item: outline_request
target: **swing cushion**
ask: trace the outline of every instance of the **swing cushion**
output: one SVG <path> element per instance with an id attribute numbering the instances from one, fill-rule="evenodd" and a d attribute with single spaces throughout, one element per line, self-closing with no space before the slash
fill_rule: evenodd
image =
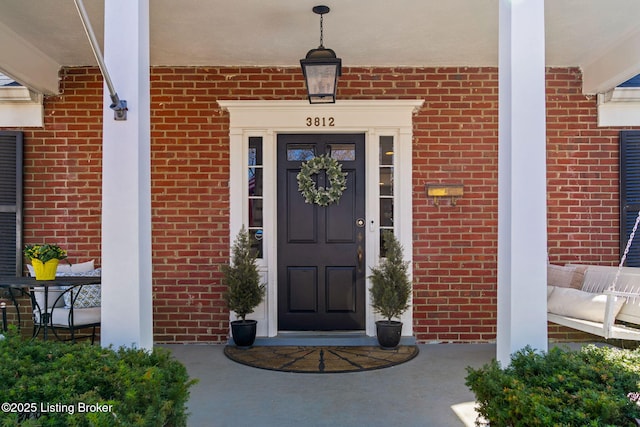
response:
<path id="1" fill-rule="evenodd" d="M 592 293 L 570 288 L 560 287 L 556 287 L 548 298 L 547 311 L 558 315 L 604 323 L 605 309 L 608 295 Z M 613 310 L 614 319 L 620 311 L 625 301 L 624 299 L 620 298 L 614 303 Z"/>

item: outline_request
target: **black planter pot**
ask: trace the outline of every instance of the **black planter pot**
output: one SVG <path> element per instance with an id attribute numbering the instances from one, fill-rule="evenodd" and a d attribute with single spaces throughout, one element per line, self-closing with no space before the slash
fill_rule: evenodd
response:
<path id="1" fill-rule="evenodd" d="M 231 322 L 232 336 L 234 342 L 237 347 L 242 348 L 250 348 L 253 344 L 255 340 L 256 336 L 257 321 L 253 320 L 238 320 Z"/>
<path id="2" fill-rule="evenodd" d="M 376 321 L 376 327 L 377 337 L 379 344 L 382 349 L 393 349 L 397 348 L 400 342 L 401 338 L 402 326 L 402 322 L 396 321 L 388 321 L 385 320 L 381 321 Z"/>

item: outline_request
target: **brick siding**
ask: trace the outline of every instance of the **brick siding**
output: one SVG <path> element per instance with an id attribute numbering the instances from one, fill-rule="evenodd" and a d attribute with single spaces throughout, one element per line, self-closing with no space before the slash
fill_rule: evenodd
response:
<path id="1" fill-rule="evenodd" d="M 344 68 L 338 91 L 339 99 L 426 99 L 423 108 L 414 116 L 413 185 L 414 213 L 414 328 L 418 341 L 476 342 L 496 339 L 498 79 L 497 68 L 351 68 Z M 219 266 L 228 259 L 229 176 L 228 115 L 218 107 L 217 99 L 306 99 L 300 68 L 216 67 L 158 67 L 151 70 L 151 110 L 154 331 L 156 342 L 223 342 L 227 340 L 228 312 L 222 300 Z M 102 80 L 96 68 L 66 68 L 61 75 L 61 95 L 45 98 L 45 129 L 25 129 L 24 243 L 54 241 L 68 249 L 71 262 L 100 258 Z M 618 129 L 596 127 L 596 99 L 581 94 L 581 72 L 576 68 L 547 69 L 548 224 L 550 261 L 555 263 L 578 262 L 612 265 L 618 260 Z M 425 193 L 426 182 L 463 182 L 466 195 L 454 206 L 434 206 Z M 574 338 L 580 335 L 556 326 L 550 326 L 550 338 Z"/>

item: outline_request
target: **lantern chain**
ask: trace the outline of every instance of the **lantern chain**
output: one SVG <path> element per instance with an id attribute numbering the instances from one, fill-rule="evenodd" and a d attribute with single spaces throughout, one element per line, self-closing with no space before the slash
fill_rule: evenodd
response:
<path id="1" fill-rule="evenodd" d="M 320 14 L 320 48 L 324 48 L 323 43 L 323 14 Z"/>

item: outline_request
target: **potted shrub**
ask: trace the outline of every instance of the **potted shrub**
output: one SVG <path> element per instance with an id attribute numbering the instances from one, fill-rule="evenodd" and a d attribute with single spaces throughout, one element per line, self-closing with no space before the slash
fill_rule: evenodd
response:
<path id="1" fill-rule="evenodd" d="M 399 317 L 409 306 L 409 299 L 412 288 L 408 273 L 409 262 L 403 259 L 403 249 L 393 233 L 385 229 L 383 236 L 385 255 L 378 266 L 371 269 L 370 279 L 372 283 L 370 291 L 372 307 L 387 320 L 376 321 L 376 329 L 378 341 L 381 347 L 387 349 L 397 348 L 401 338 L 402 322 L 391 320 Z"/>
<path id="2" fill-rule="evenodd" d="M 236 238 L 232 248 L 232 261 L 230 265 L 224 265 L 222 269 L 224 283 L 227 287 L 224 297 L 230 310 L 234 311 L 239 319 L 231 322 L 232 336 L 235 343 L 238 347 L 251 347 L 255 341 L 257 321 L 246 319 L 246 315 L 252 313 L 256 306 L 260 304 L 264 296 L 265 288 L 261 281 L 256 262 L 256 256 L 251 246 L 248 232 L 243 226 Z"/>

